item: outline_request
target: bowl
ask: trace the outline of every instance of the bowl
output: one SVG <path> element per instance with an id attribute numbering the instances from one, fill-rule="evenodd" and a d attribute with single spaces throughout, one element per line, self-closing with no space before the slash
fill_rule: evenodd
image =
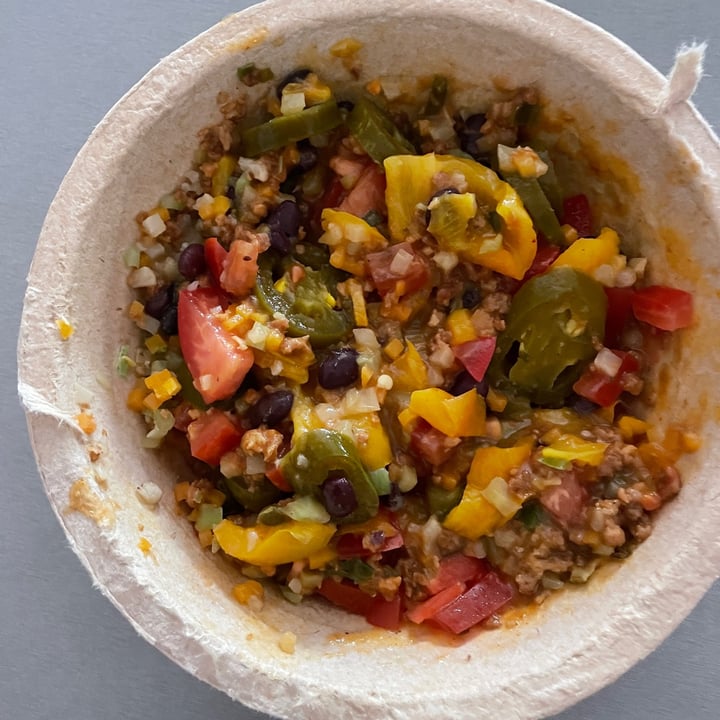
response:
<path id="1" fill-rule="evenodd" d="M 720 463 L 715 442 L 720 398 L 712 339 L 720 330 L 717 238 L 720 234 L 719 142 L 688 100 L 696 78 L 690 56 L 669 82 L 618 40 L 566 12 L 538 0 L 424 1 L 392 5 L 376 0 L 361 4 L 308 0 L 299 5 L 273 0 L 228 18 L 163 60 L 110 111 L 81 150 L 48 212 L 29 277 L 19 344 L 19 385 L 45 490 L 71 545 L 100 588 L 143 636 L 186 670 L 249 706 L 285 718 L 416 718 L 537 717 L 557 712 L 610 682 L 657 646 L 692 608 L 719 573 L 720 546 L 713 540 L 720 515 L 715 481 Z M 537 85 L 550 111 L 545 136 L 559 154 L 562 172 L 592 197 L 605 223 L 617 229 L 633 252 L 651 257 L 653 281 L 692 289 L 696 299 L 696 323 L 658 357 L 654 424 L 680 423 L 705 438 L 701 449 L 680 463 L 686 483 L 679 498 L 660 512 L 653 535 L 627 561 L 580 590 L 561 594 L 513 626 L 458 642 L 410 633 L 369 630 L 363 621 L 312 601 L 296 607 L 276 597 L 257 615 L 232 600 L 237 571 L 221 558 L 201 550 L 189 523 L 175 513 L 172 486 L 183 471 L 164 455 L 139 449 L 145 426 L 125 408 L 127 384 L 113 373 L 119 344 L 137 342 L 126 312 L 131 298 L 122 264 L 123 251 L 136 239 L 135 215 L 166 192 L 191 165 L 197 130 L 218 121 L 216 94 L 236 88 L 235 68 L 251 61 L 281 74 L 301 65 L 314 67 L 336 85 L 353 81 L 343 63 L 329 55 L 330 46 L 348 36 L 360 41 L 361 80 L 392 76 L 400 82 L 438 72 L 456 77 L 469 97 L 486 98 L 498 87 Z M 165 493 L 155 509 L 139 499 L 136 487 L 151 478 Z M 280 640 L 287 631 L 298 637 L 294 654 L 282 652 Z"/>

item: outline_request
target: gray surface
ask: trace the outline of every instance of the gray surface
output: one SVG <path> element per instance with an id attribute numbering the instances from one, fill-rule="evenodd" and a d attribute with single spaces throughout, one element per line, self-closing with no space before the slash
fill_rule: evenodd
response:
<path id="1" fill-rule="evenodd" d="M 164 55 L 223 17 L 251 3 L 219 0 L 131 0 L 116 2 L 92 0 L 0 0 L 0 239 L 5 250 L 0 267 L 4 292 L 0 370 L 3 426 L 0 441 L 3 470 L 3 519 L 0 531 L 0 718 L 96 720 L 215 717 L 248 720 L 262 718 L 188 675 L 139 638 L 109 602 L 100 595 L 71 551 L 43 494 L 27 438 L 25 422 L 16 399 L 15 346 L 26 273 L 45 212 L 75 153 L 112 103 Z M 634 718 L 660 720 L 684 717 L 706 720 L 718 718 L 720 702 L 720 624 L 720 585 L 715 586 L 692 614 L 660 649 L 614 684 L 559 716 L 562 720 Z M 706 72 L 695 102 L 713 125 L 720 123 L 720 3 L 716 0 L 566 0 L 557 3 L 599 24 L 626 41 L 664 73 L 670 68 L 676 46 L 694 39 L 710 41 Z"/>

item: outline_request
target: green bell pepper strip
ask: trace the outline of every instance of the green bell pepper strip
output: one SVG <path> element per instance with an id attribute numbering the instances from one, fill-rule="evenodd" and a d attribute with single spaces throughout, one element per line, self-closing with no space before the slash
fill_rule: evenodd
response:
<path id="1" fill-rule="evenodd" d="M 257 512 L 277 501 L 284 494 L 267 479 L 263 479 L 258 483 L 249 483 L 242 475 L 230 478 L 223 478 L 222 483 L 232 497 L 245 508 L 252 512 Z"/>
<path id="2" fill-rule="evenodd" d="M 339 433 L 324 429 L 314 429 L 300 435 L 291 451 L 283 457 L 280 463 L 281 473 L 298 495 L 312 495 L 321 499 L 321 486 L 332 472 L 342 472 L 352 485 L 357 501 L 357 508 L 343 518 L 334 518 L 335 522 L 344 524 L 361 523 L 375 516 L 379 507 L 379 498 L 376 488 L 361 462 L 353 442 L 347 437 Z"/>
<path id="3" fill-rule="evenodd" d="M 361 97 L 355 104 L 347 119 L 347 125 L 350 131 L 370 157 L 378 164 L 382 164 L 385 158 L 395 155 L 415 155 L 416 151 L 412 144 L 405 138 L 385 111 L 365 97 Z"/>
<path id="4" fill-rule="evenodd" d="M 293 114 L 276 117 L 260 125 L 249 128 L 243 131 L 241 135 L 241 145 L 243 154 L 248 157 L 255 157 L 263 153 L 283 147 L 288 144 L 330 131 L 342 124 L 343 116 L 335 100 L 329 100 Z"/>
<path id="5" fill-rule="evenodd" d="M 441 75 L 435 75 L 433 78 L 428 98 L 422 113 L 423 116 L 428 117 L 438 114 L 442 109 L 446 101 L 448 89 L 448 83 L 447 78 Z"/>
<path id="6" fill-rule="evenodd" d="M 509 386 L 532 402 L 544 405 L 559 405 L 570 394 L 573 384 L 596 353 L 594 342 L 603 337 L 607 305 L 606 295 L 601 284 L 585 273 L 566 267 L 560 267 L 528 280 L 514 296 L 506 321 L 506 328 L 498 337 L 495 353 L 488 371 L 488 378 L 491 384 L 502 389 Z"/>
<path id="7" fill-rule="evenodd" d="M 256 296 L 262 308 L 271 315 L 279 311 L 288 321 L 288 333 L 296 337 L 308 336 L 312 345 L 318 347 L 326 346 L 342 339 L 352 327 L 349 317 L 344 310 L 336 310 L 327 303 L 330 295 L 328 278 L 320 271 L 305 267 L 304 278 L 294 285 L 288 280 L 286 291 L 280 292 L 276 289 L 273 277 L 273 259 L 266 255 L 260 257 L 255 290 Z"/>
<path id="8" fill-rule="evenodd" d="M 504 176 L 505 181 L 513 187 L 522 201 L 525 208 L 532 219 L 536 229 L 544 235 L 550 243 L 557 245 L 566 245 L 564 234 L 553 208 L 543 190 L 538 179 L 534 178 L 525 178 L 507 173 Z"/>
<path id="9" fill-rule="evenodd" d="M 449 491 L 433 483 L 428 483 L 426 487 L 426 499 L 429 512 L 436 516 L 442 522 L 450 511 L 459 504 L 462 498 L 464 490 L 464 485 L 459 485 Z"/>

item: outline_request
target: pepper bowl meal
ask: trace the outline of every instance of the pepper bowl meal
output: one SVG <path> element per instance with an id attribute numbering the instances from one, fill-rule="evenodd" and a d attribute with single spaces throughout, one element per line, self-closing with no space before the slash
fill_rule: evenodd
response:
<path id="1" fill-rule="evenodd" d="M 389 10 L 378 0 L 361 8 L 310 1 L 291 22 L 272 1 L 227 19 L 162 62 L 112 110 L 82 150 L 50 209 L 30 275 L 20 345 L 20 387 L 47 493 L 74 547 L 102 588 L 141 633 L 183 667 L 250 706 L 284 717 L 334 717 L 357 711 L 371 717 L 476 717 L 478 710 L 527 718 L 556 712 L 613 679 L 656 646 L 688 612 L 716 576 L 717 391 L 712 340 L 718 329 L 718 142 L 689 102 L 698 50 L 685 51 L 683 71 L 665 79 L 615 39 L 557 8 L 529 0 L 513 4 L 424 3 Z M 431 24 L 437 43 L 431 55 L 404 28 Z M 65 269 L 57 284 L 47 288 L 48 267 Z"/>

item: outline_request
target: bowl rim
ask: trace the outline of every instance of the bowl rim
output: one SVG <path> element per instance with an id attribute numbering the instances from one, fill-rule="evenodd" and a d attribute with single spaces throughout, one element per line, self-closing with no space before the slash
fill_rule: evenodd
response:
<path id="1" fill-rule="evenodd" d="M 247 705 L 272 713 L 293 711 L 295 717 L 308 717 L 295 696 L 289 706 L 281 705 L 281 694 L 269 690 L 269 684 L 280 678 L 266 676 L 259 667 L 246 667 L 247 675 L 268 689 L 266 700 L 249 697 L 241 692 L 231 692 L 222 674 L 214 664 L 200 636 L 185 637 L 181 648 L 163 637 L 163 628 L 175 632 L 186 623 L 185 619 L 174 614 L 172 608 L 155 608 L 148 614 L 141 607 L 153 599 L 145 588 L 133 588 L 139 597 L 129 600 L 127 589 L 119 585 L 106 560 L 79 542 L 57 503 L 51 497 L 51 504 L 70 541 L 71 546 L 99 588 L 130 622 L 137 632 L 180 666 Z M 53 241 L 51 237 L 53 217 L 60 211 L 91 161 L 97 145 L 106 141 L 105 134 L 119 112 L 128 113 L 144 104 L 148 88 L 171 67 L 190 70 L 204 56 L 209 41 L 240 35 L 252 42 L 252 31 L 283 26 L 286 21 L 278 19 L 288 8 L 286 0 L 267 0 L 230 16 L 183 45 L 158 63 L 111 108 L 84 144 L 67 173 L 51 205 L 38 242 L 37 253 Z M 551 688 L 550 694 L 529 698 L 525 705 L 514 707 L 518 717 L 537 717 L 538 712 L 558 712 L 612 681 L 649 653 L 668 636 L 692 609 L 719 574 L 720 550 L 720 545 L 705 565 L 708 571 L 696 580 L 688 592 L 682 593 L 672 616 L 652 625 L 648 633 L 638 637 L 621 660 L 605 668 L 604 674 L 583 686 L 560 683 Z M 482 8 L 498 17 L 510 7 L 529 22 L 540 24 L 551 21 L 561 35 L 563 30 L 576 30 L 564 42 L 574 52 L 589 36 L 593 39 L 588 61 L 597 62 L 608 53 L 619 55 L 634 68 L 643 90 L 639 101 L 649 104 L 666 88 L 664 76 L 626 45 L 597 26 L 559 7 L 541 0 L 487 0 Z M 326 0 L 306 0 L 295 16 L 300 20 L 320 16 L 342 19 L 349 11 L 357 17 L 388 13 L 387 4 L 382 0 L 366 0 L 362 7 Z M 38 446 L 48 427 L 47 419 L 28 398 L 28 381 L 22 349 L 28 312 L 25 306 L 18 348 L 19 388 L 25 407 L 33 451 L 38 458 Z M 691 127 L 695 146 L 716 160 L 720 160 L 720 146 L 713 132 L 691 103 L 683 103 L 676 111 L 676 127 Z M 428 14 L 434 6 L 446 13 L 468 14 L 468 3 L 463 0 L 427 0 L 423 2 L 410 2 L 393 9 L 393 13 L 421 12 Z M 369 698 L 367 708 L 369 716 L 386 717 L 389 711 L 381 698 Z M 34 258 L 28 279 L 29 283 L 44 270 Z M 49 496 L 51 479 L 41 470 L 44 485 Z M 112 546 L 102 547 L 112 561 Z M 405 717 L 400 709 L 391 717 Z M 291 678 L 282 678 L 283 683 L 293 684 Z M 147 625 L 150 617 L 155 625 Z"/>

